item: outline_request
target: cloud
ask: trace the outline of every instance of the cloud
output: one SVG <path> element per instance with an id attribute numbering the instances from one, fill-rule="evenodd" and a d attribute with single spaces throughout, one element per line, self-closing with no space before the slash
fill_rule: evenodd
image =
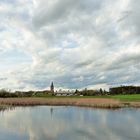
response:
<path id="1" fill-rule="evenodd" d="M 0 79 L 6 79 L 0 83 L 0 88 L 5 88 L 25 90 L 30 89 L 44 89 L 48 87 L 51 81 L 54 81 L 57 88 L 61 87 L 64 88 L 81 88 L 90 87 L 97 88 L 101 85 L 108 87 L 123 84 L 135 84 L 139 85 L 140 82 L 139 77 L 140 58 L 139 25 L 139 2 L 130 0 L 119 0 L 114 2 L 113 0 L 89 0 L 85 1 L 79 0 L 76 1 L 72 0 L 50 0 L 44 1 L 30 0 L 24 1 L 20 0 L 12 2 L 9 0 L 4 1 L 0 1 L 0 20 L 2 21 L 0 24 L 0 58 L 1 62 L 0 71 L 1 69 Z"/>

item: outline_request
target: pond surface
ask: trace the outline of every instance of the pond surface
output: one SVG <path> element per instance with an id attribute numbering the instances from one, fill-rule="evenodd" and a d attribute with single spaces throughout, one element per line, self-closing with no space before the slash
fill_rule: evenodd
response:
<path id="1" fill-rule="evenodd" d="M 92 109 L 88 108 L 68 107 L 64 107 L 42 106 L 38 106 L 36 107 L 18 107 L 11 110 L 0 111 L 0 140 L 140 140 L 140 109 L 128 109 L 112 110 Z"/>

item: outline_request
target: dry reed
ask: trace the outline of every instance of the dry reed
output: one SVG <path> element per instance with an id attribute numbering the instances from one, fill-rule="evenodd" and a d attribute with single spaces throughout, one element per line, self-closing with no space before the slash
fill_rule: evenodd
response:
<path id="1" fill-rule="evenodd" d="M 19 106 L 30 106 L 43 105 L 60 106 L 76 106 L 85 107 L 102 108 L 114 108 L 131 107 L 140 107 L 140 103 L 138 102 L 122 102 L 117 100 L 109 99 L 96 99 L 78 98 L 0 98 L 0 105 L 4 105 Z"/>

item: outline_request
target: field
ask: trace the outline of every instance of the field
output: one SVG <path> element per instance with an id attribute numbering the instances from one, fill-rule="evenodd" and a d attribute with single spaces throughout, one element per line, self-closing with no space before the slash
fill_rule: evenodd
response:
<path id="1" fill-rule="evenodd" d="M 41 95 L 43 96 L 38 96 L 36 97 L 49 98 L 58 98 L 56 99 L 63 98 L 98 98 L 96 99 L 101 98 L 105 99 L 103 98 L 109 99 L 113 99 L 123 101 L 129 101 L 136 102 L 140 102 L 140 94 L 134 94 L 132 95 L 121 95 L 107 96 L 49 96 Z"/>
<path id="2" fill-rule="evenodd" d="M 132 101 L 135 102 L 133 101 L 139 102 L 140 100 L 140 95 L 138 94 L 136 95 L 122 95 L 110 96 L 110 98 L 119 100 L 124 101 Z"/>

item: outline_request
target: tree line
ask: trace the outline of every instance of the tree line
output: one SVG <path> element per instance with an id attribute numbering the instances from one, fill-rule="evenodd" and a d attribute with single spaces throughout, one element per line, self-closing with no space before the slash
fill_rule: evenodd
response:
<path id="1" fill-rule="evenodd" d="M 100 96 L 115 95 L 119 95 L 136 94 L 140 94 L 140 87 L 138 86 L 120 86 L 118 87 L 114 87 L 109 89 L 109 91 L 107 91 L 101 88 L 97 90 L 91 90 L 90 88 L 90 90 L 86 88 L 82 90 L 80 90 L 76 89 L 73 95 L 74 96 Z M 55 94 L 50 91 L 19 91 L 11 92 L 10 90 L 2 89 L 0 91 L 0 96 L 1 98 L 16 97 L 27 97 L 38 96 L 36 97 L 41 96 L 47 96 L 47 95 L 51 96 L 55 96 Z"/>

